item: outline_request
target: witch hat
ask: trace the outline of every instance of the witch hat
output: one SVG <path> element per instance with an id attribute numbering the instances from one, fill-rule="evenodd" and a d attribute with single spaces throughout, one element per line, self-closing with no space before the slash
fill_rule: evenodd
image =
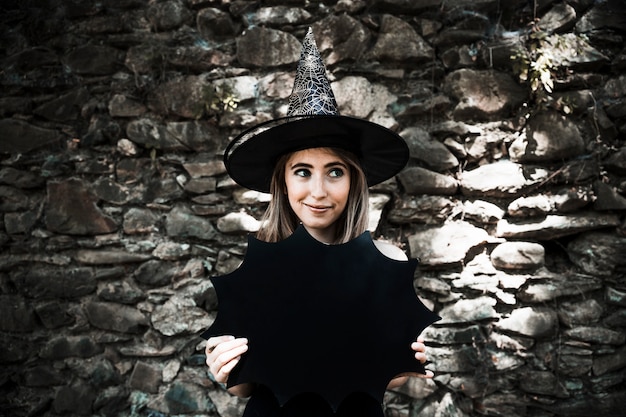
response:
<path id="1" fill-rule="evenodd" d="M 310 27 L 304 39 L 293 88 L 289 101 L 287 116 L 262 123 L 245 131 L 231 141 L 224 154 L 224 161 L 227 171 L 233 180 L 244 187 L 261 192 L 269 193 L 274 166 L 279 157 L 285 154 L 305 149 L 321 147 L 340 148 L 354 153 L 359 159 L 369 187 L 392 177 L 404 168 L 409 157 L 409 150 L 404 140 L 396 133 L 378 124 L 362 119 L 340 115 L 331 86 L 326 74 L 326 70 L 314 40 L 313 32 Z"/>

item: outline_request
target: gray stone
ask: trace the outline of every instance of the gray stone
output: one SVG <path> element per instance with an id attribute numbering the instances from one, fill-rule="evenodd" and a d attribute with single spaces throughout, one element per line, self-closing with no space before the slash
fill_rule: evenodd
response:
<path id="1" fill-rule="evenodd" d="M 28 305 L 24 299 L 15 297 L 9 297 L 3 294 L 0 298 L 0 331 L 6 332 L 27 333 L 32 332 L 36 327 L 35 314 L 32 306 Z"/>
<path id="2" fill-rule="evenodd" d="M 147 148 L 151 148 L 160 149 L 166 151 L 178 151 L 193 150 L 205 152 L 215 150 L 217 144 L 209 138 L 215 137 L 215 128 L 207 123 L 198 121 L 190 122 L 175 122 L 164 124 L 164 125 L 148 119 L 132 120 L 127 126 L 126 131 L 128 138 L 134 142 Z"/>
<path id="3" fill-rule="evenodd" d="M 36 387 L 43 387 L 63 385 L 66 381 L 66 377 L 59 371 L 47 366 L 35 366 L 24 371 L 23 376 L 25 386 Z"/>
<path id="4" fill-rule="evenodd" d="M 383 15 L 378 36 L 374 45 L 366 54 L 366 59 L 378 61 L 409 61 L 422 62 L 431 60 L 434 53 L 433 48 L 420 37 L 408 23 L 401 19 L 390 15 Z"/>
<path id="5" fill-rule="evenodd" d="M 428 355 L 433 359 L 430 359 L 433 363 L 438 372 L 460 372 L 464 369 L 471 368 L 477 366 L 480 361 L 479 358 L 479 354 L 475 348 L 471 346 L 459 346 L 461 347 L 449 348 L 440 348 L 430 347 L 428 350 Z"/>
<path id="6" fill-rule="evenodd" d="M 118 264 L 144 262 L 152 257 L 148 254 L 133 253 L 123 250 L 88 250 L 86 249 L 77 251 L 74 256 L 74 259 L 78 262 L 89 265 L 97 265 Z"/>
<path id="7" fill-rule="evenodd" d="M 463 194 L 468 197 L 475 196 L 482 198 L 488 197 L 505 198 L 510 198 L 522 194 L 537 184 L 548 179 L 550 174 L 548 170 L 537 166 L 523 165 L 507 161 L 501 161 L 496 163 L 485 165 L 472 170 L 463 172 L 460 177 L 459 185 Z"/>
<path id="8" fill-rule="evenodd" d="M 268 67 L 274 67 L 297 62 L 300 56 L 301 44 L 293 35 L 280 31 L 256 26 L 245 31 L 241 36 L 237 38 L 237 58 L 241 64 L 245 66 Z"/>
<path id="9" fill-rule="evenodd" d="M 602 281 L 595 277 L 579 274 L 572 274 L 566 275 L 550 273 L 538 273 L 530 283 L 517 294 L 520 300 L 527 302 L 543 302 L 556 299 L 563 296 L 585 294 L 602 288 Z"/>
<path id="10" fill-rule="evenodd" d="M 421 378 L 409 378 L 407 382 L 394 390 L 395 391 L 414 399 L 424 399 L 435 393 L 437 389 L 437 385 L 431 379 Z"/>
<path id="11" fill-rule="evenodd" d="M 405 190 L 408 195 L 428 194 L 443 195 L 451 195 L 455 194 L 458 188 L 458 182 L 451 176 L 441 174 L 419 167 L 411 167 L 405 169 L 398 175 L 398 179 Z"/>
<path id="12" fill-rule="evenodd" d="M 90 323 L 97 328 L 125 333 L 139 333 L 144 330 L 149 324 L 147 317 L 140 311 L 132 307 L 115 303 L 106 302 L 89 302 L 84 309 Z"/>
<path id="13" fill-rule="evenodd" d="M 101 75 L 112 74 L 121 67 L 120 63 L 123 62 L 123 52 L 115 48 L 104 45 L 87 45 L 80 46 L 65 55 L 63 59 L 65 63 L 71 71 L 81 75 Z"/>
<path id="14" fill-rule="evenodd" d="M 37 188 L 41 186 L 45 183 L 45 178 L 33 172 L 21 170 L 11 167 L 3 167 L 0 171 L 0 184 L 4 184 L 23 189 Z"/>
<path id="15" fill-rule="evenodd" d="M 574 70 L 587 71 L 600 68 L 610 61 L 609 57 L 604 54 L 590 44 L 584 37 L 574 33 L 567 33 L 558 35 L 552 35 L 545 39 L 545 48 L 547 53 L 552 55 L 562 66 Z"/>
<path id="16" fill-rule="evenodd" d="M 588 212 L 574 215 L 548 215 L 544 218 L 541 218 L 534 221 L 530 220 L 524 221 L 510 222 L 504 219 L 498 222 L 496 234 L 500 237 L 515 239 L 535 239 L 539 240 L 554 239 L 565 236 L 572 235 L 591 230 L 605 228 L 619 225 L 619 220 L 616 215 L 608 214 L 605 215 Z"/>
<path id="17" fill-rule="evenodd" d="M 626 251 L 626 238 L 615 234 L 603 232 L 590 232 L 579 235 L 568 244 L 567 248 L 568 256 L 573 263 L 591 275 L 604 276 L 610 276 L 617 270 L 626 265 L 626 259 L 623 255 Z M 613 223 L 606 224 L 616 226 L 620 223 L 615 218 Z"/>
<path id="18" fill-rule="evenodd" d="M 226 416 L 230 415 L 237 416 L 243 414 L 247 400 L 232 395 L 221 389 L 208 390 L 208 395 L 220 416 Z"/>
<path id="19" fill-rule="evenodd" d="M 135 100 L 134 99 L 123 94 L 115 94 L 109 102 L 108 107 L 110 115 L 116 117 L 135 117 L 142 116 L 147 110 L 146 106 L 140 102 Z"/>
<path id="20" fill-rule="evenodd" d="M 593 359 L 590 352 L 587 350 L 580 349 L 579 352 L 574 351 L 566 352 L 561 352 L 557 360 L 557 369 L 559 373 L 564 376 L 575 377 L 580 377 L 584 375 L 588 375 L 592 369 Z"/>
<path id="21" fill-rule="evenodd" d="M 184 162 L 183 167 L 188 174 L 193 178 L 211 177 L 220 175 L 226 172 L 223 161 L 219 160 L 213 160 L 211 154 L 199 154 L 196 159 Z"/>
<path id="22" fill-rule="evenodd" d="M 594 198 L 594 194 L 589 186 L 574 187 L 563 189 L 553 194 L 542 194 L 526 197 L 521 197 L 511 202 L 507 208 L 507 213 L 512 217 L 536 217 L 551 213 L 566 213 L 576 211 L 588 205 Z"/>
<path id="23" fill-rule="evenodd" d="M 35 265 L 27 271 L 22 271 L 16 272 L 13 278 L 14 285 L 22 292 L 32 298 L 49 299 L 69 299 L 78 298 L 95 292 L 97 284 L 94 269 L 85 267 L 65 267 L 67 268 Z"/>
<path id="24" fill-rule="evenodd" d="M 176 347 L 169 345 L 159 349 L 152 346 L 146 345 L 133 345 L 131 346 L 121 346 L 119 349 L 119 353 L 122 355 L 132 357 L 154 357 L 158 358 L 167 357 L 172 355 L 176 353 Z"/>
<path id="25" fill-rule="evenodd" d="M 88 384 L 80 383 L 61 387 L 57 392 L 52 405 L 55 412 L 61 414 L 70 414 L 74 413 L 80 415 L 92 415 L 92 406 L 96 396 L 92 389 Z"/>
<path id="26" fill-rule="evenodd" d="M 417 196 L 413 197 L 404 197 L 396 200 L 394 205 L 386 218 L 391 222 L 397 224 L 421 223 L 424 224 L 440 224 L 458 209 L 458 204 L 448 198 L 435 196 L 426 196 L 420 197 Z"/>
<path id="27" fill-rule="evenodd" d="M 23 153 L 27 152 L 50 145 L 61 144 L 62 136 L 56 130 L 39 127 L 21 120 L 15 119 L 2 119 L 0 122 L 0 129 L 3 133 L 3 139 L 0 144 L 0 151 L 4 153 Z M 24 141 L 23 138 L 28 138 L 28 141 Z"/>
<path id="28" fill-rule="evenodd" d="M 331 85 L 341 114 L 362 118 L 368 118 L 379 108 L 385 109 L 390 102 L 394 101 L 388 91 L 377 91 L 376 87 L 367 80 L 367 78 L 361 77 L 348 76 L 332 83 Z"/>
<path id="29" fill-rule="evenodd" d="M 496 268 L 507 270 L 530 269 L 536 269 L 542 266 L 545 261 L 545 250 L 542 244 L 530 242 L 518 242 L 504 242 L 494 248 L 491 253 L 491 261 Z"/>
<path id="30" fill-rule="evenodd" d="M 58 336 L 48 341 L 43 347 L 39 355 L 43 358 L 55 360 L 72 357 L 76 357 L 85 358 L 95 356 L 103 351 L 103 347 L 98 345 L 88 336 Z"/>
<path id="31" fill-rule="evenodd" d="M 46 225 L 53 232 L 78 235 L 101 234 L 114 232 L 118 228 L 115 220 L 103 213 L 97 206 L 97 201 L 89 190 L 88 186 L 81 180 L 77 178 L 72 178 L 64 181 L 52 182 L 47 184 Z"/>
<path id="32" fill-rule="evenodd" d="M 626 310 L 622 309 L 623 310 L 619 310 L 612 314 L 607 316 L 604 321 L 606 325 L 613 328 L 622 327 L 626 327 Z"/>
<path id="33" fill-rule="evenodd" d="M 116 386 L 112 387 L 108 387 L 98 392 L 92 408 L 103 415 L 114 415 L 118 413 L 128 406 L 127 399 L 129 395 L 128 388 L 121 386 Z"/>
<path id="34" fill-rule="evenodd" d="M 10 212 L 27 210 L 32 208 L 33 202 L 29 196 L 21 190 L 13 187 L 7 186 L 0 186 L 0 195 L 1 199 L 0 204 L 0 209 L 4 212 Z"/>
<path id="35" fill-rule="evenodd" d="M 437 313 L 443 318 L 438 324 L 443 324 L 466 323 L 473 321 L 478 321 L 498 318 L 499 314 L 495 311 L 494 307 L 497 303 L 495 299 L 485 296 L 472 299 L 460 300 L 451 305 L 445 307 Z"/>
<path id="36" fill-rule="evenodd" d="M 351 62 L 358 61 L 369 45 L 370 41 L 370 33 L 360 21 L 351 16 L 344 14 L 338 15 L 330 15 L 312 25 L 315 35 L 318 48 L 324 56 L 325 65 L 332 66 L 338 63 L 346 61 Z"/>
<path id="37" fill-rule="evenodd" d="M 432 139 L 427 131 L 417 127 L 412 127 L 399 132 L 408 144 L 410 152 L 410 157 L 419 161 L 427 167 L 438 172 L 443 172 L 458 167 L 459 163 L 455 156 L 440 142 Z"/>
<path id="38" fill-rule="evenodd" d="M 452 281 L 452 286 L 457 289 L 469 289 L 478 291 L 494 293 L 498 291 L 499 278 L 495 276 L 478 274 L 474 274 L 470 271 L 461 274 L 461 278 Z"/>
<path id="39" fill-rule="evenodd" d="M 484 341 L 484 337 L 481 331 L 480 325 L 470 325 L 463 328 L 452 328 L 442 327 L 438 328 L 431 326 L 426 328 L 422 334 L 425 340 L 429 343 L 434 343 L 446 345 L 455 344 L 470 344 Z"/>
<path id="40" fill-rule="evenodd" d="M 33 110 L 34 113 L 49 120 L 61 122 L 66 122 L 74 120 L 79 116 L 82 107 L 89 100 L 89 92 L 84 88 L 79 88 L 52 100 L 46 102 L 39 106 Z"/>
<path id="41" fill-rule="evenodd" d="M 420 288 L 433 293 L 445 296 L 449 295 L 451 289 L 450 285 L 440 279 L 424 277 L 425 278 L 420 278 L 415 281 L 416 288 Z"/>
<path id="42" fill-rule="evenodd" d="M 617 290 L 617 289 L 610 287 L 606 287 L 606 299 L 607 303 L 620 306 L 626 307 L 626 292 Z"/>
<path id="43" fill-rule="evenodd" d="M 561 3 L 553 6 L 548 12 L 543 15 L 537 24 L 543 30 L 550 32 L 560 32 L 570 28 L 575 25 L 577 16 L 576 15 L 576 10 L 570 5 L 566 3 Z"/>
<path id="44" fill-rule="evenodd" d="M 556 333 L 558 322 L 556 312 L 550 309 L 537 307 L 523 307 L 513 310 L 509 316 L 496 323 L 496 327 L 501 330 L 510 331 L 534 338 L 540 338 L 551 337 Z"/>
<path id="45" fill-rule="evenodd" d="M 626 210 L 626 198 L 616 191 L 614 187 L 600 181 L 596 181 L 593 185 L 594 191 L 596 198 L 593 205 L 595 210 L 604 211 Z"/>
<path id="46" fill-rule="evenodd" d="M 451 264 L 457 264 L 463 261 L 470 249 L 487 243 L 490 239 L 486 231 L 482 229 L 475 227 L 466 222 L 457 221 L 445 224 L 440 227 L 430 228 L 411 235 L 408 238 L 411 256 L 420 258 L 422 265 L 433 266 Z"/>
<path id="47" fill-rule="evenodd" d="M 174 29 L 179 27 L 186 22 L 190 22 L 191 16 L 189 11 L 182 2 L 174 0 L 166 0 L 166 1 L 149 5 L 146 11 L 146 16 L 153 28 L 161 31 Z"/>
<path id="48" fill-rule="evenodd" d="M 153 256 L 159 259 L 164 260 L 177 260 L 190 255 L 192 252 L 192 247 L 188 244 L 185 243 L 181 244 L 174 242 L 163 242 L 158 244 L 152 253 Z"/>
<path id="49" fill-rule="evenodd" d="M 569 393 L 562 383 L 552 372 L 546 371 L 541 371 L 539 372 L 533 372 L 525 373 L 525 377 L 521 379 L 520 386 L 522 390 L 531 394 L 537 394 L 551 396 L 559 398 L 565 398 L 569 397 Z"/>
<path id="50" fill-rule="evenodd" d="M 13 336 L 3 332 L 4 333 L 0 333 L 0 359 L 0 363 L 4 364 L 8 364 L 21 362 L 37 354 L 31 340 Z"/>
<path id="51" fill-rule="evenodd" d="M 458 103 L 453 112 L 454 118 L 458 120 L 490 120 L 505 117 L 511 111 L 519 106 L 526 98 L 526 92 L 507 74 L 491 70 L 478 71 L 469 69 L 460 69 L 446 76 L 443 87 L 447 94 L 457 99 Z"/>
<path id="52" fill-rule="evenodd" d="M 604 313 L 604 309 L 601 303 L 600 303 L 595 299 L 589 299 L 576 302 L 565 302 L 560 305 L 558 312 L 560 320 L 569 327 L 573 327 L 577 325 L 587 325 L 598 321 Z"/>
<path id="53" fill-rule="evenodd" d="M 138 360 L 130 376 L 129 383 L 130 388 L 144 392 L 151 393 L 157 393 L 162 381 L 162 377 L 161 370 L 147 363 Z"/>
<path id="54" fill-rule="evenodd" d="M 102 178 L 95 182 L 92 189 L 95 196 L 99 199 L 116 205 L 135 204 L 144 202 L 146 198 L 146 194 L 147 190 L 145 186 L 139 185 L 127 186 L 116 182 L 109 178 Z"/>
<path id="55" fill-rule="evenodd" d="M 165 223 L 168 236 L 175 237 L 195 237 L 199 239 L 206 240 L 214 239 L 217 232 L 212 224 L 210 220 L 191 214 L 189 210 L 181 206 L 176 206 L 167 214 Z"/>
<path id="56" fill-rule="evenodd" d="M 622 347 L 613 353 L 600 356 L 594 358 L 593 363 L 593 375 L 601 375 L 623 368 L 626 364 L 626 348 Z"/>
<path id="57" fill-rule="evenodd" d="M 132 235 L 133 234 L 139 234 L 155 232 L 159 232 L 159 223 L 161 219 L 161 215 L 158 213 L 149 209 L 132 207 L 124 214 L 123 225 L 123 229 L 124 233 Z"/>
<path id="58" fill-rule="evenodd" d="M 417 1 L 413 0 L 374 0 L 370 3 L 374 9 L 386 12 L 397 13 L 416 14 L 414 13 L 422 12 L 430 8 L 435 8 L 440 6 L 439 2 L 435 0 L 421 0 Z"/>
<path id="59" fill-rule="evenodd" d="M 5 228 L 7 233 L 11 235 L 19 234 L 23 234 L 28 232 L 33 229 L 35 225 L 39 219 L 39 215 L 38 211 L 32 210 L 27 211 L 15 213 L 6 213 L 4 217 Z"/>
<path id="60" fill-rule="evenodd" d="M 525 130 L 525 136 L 521 136 L 513 142 L 509 148 L 511 159 L 515 162 L 540 162 L 569 159 L 582 154 L 585 149 L 585 142 L 576 124 L 570 119 L 555 112 L 543 112 L 537 114 L 530 119 Z"/>
<path id="61" fill-rule="evenodd" d="M 139 283 L 154 286 L 162 286 L 170 284 L 174 278 L 178 275 L 178 267 L 174 264 L 163 262 L 156 260 L 150 260 L 144 263 L 143 263 L 134 271 L 133 276 Z"/>
<path id="62" fill-rule="evenodd" d="M 231 37 L 237 34 L 240 25 L 235 22 L 228 13 L 216 8 L 205 8 L 198 11 L 196 18 L 196 25 L 202 37 L 208 40 L 221 39 Z"/>
<path id="63" fill-rule="evenodd" d="M 472 220 L 484 224 L 495 224 L 502 219 L 505 213 L 498 205 L 482 200 L 476 200 L 472 201 L 464 201 L 463 208 L 465 216 L 468 220 Z"/>
<path id="64" fill-rule="evenodd" d="M 99 283 L 97 293 L 98 297 L 103 300 L 115 302 L 123 304 L 133 304 L 144 299 L 145 295 L 141 289 L 136 284 L 129 280 L 118 282 L 109 282 Z"/>
<path id="65" fill-rule="evenodd" d="M 214 406 L 210 404 L 210 400 L 205 390 L 201 387 L 194 384 L 182 382 L 175 382 L 170 385 L 164 395 L 164 404 L 163 411 L 173 415 L 184 414 L 196 414 L 214 410 Z"/>
<path id="66" fill-rule="evenodd" d="M 604 167 L 608 170 L 617 174 L 626 175 L 626 146 L 622 146 L 617 152 L 612 154 L 605 160 L 603 162 Z"/>
<path id="67" fill-rule="evenodd" d="M 172 336 L 182 334 L 193 334 L 207 328 L 212 324 L 213 320 L 204 310 L 196 306 L 195 302 L 189 298 L 173 296 L 161 306 L 156 307 L 151 316 L 152 326 L 161 333 L 166 336 Z"/>
<path id="68" fill-rule="evenodd" d="M 312 19 L 312 15 L 304 9 L 296 7 L 280 6 L 276 6 L 272 7 L 262 7 L 255 11 L 249 18 L 251 25 L 278 27 L 286 25 L 299 25 L 307 23 Z M 319 38 L 315 40 L 319 42 Z"/>
<path id="69" fill-rule="evenodd" d="M 74 319 L 68 310 L 67 305 L 65 305 L 56 301 L 51 301 L 38 304 L 35 308 L 35 311 L 39 319 L 47 329 L 54 329 L 74 323 Z"/>
<path id="70" fill-rule="evenodd" d="M 622 332 L 612 330 L 599 327 L 581 326 L 566 330 L 565 329 L 564 334 L 573 339 L 589 343 L 619 345 L 623 345 L 626 341 L 626 335 Z"/>
<path id="71" fill-rule="evenodd" d="M 260 222 L 248 214 L 243 212 L 236 213 L 230 213 L 217 220 L 217 229 L 223 233 L 242 233 L 255 232 L 259 230 Z"/>

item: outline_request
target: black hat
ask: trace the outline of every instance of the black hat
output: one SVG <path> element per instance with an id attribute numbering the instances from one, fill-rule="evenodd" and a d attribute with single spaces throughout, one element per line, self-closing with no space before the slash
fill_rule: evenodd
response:
<path id="1" fill-rule="evenodd" d="M 248 129 L 235 138 L 227 147 L 224 156 L 224 162 L 228 173 L 235 182 L 249 189 L 268 193 L 275 164 L 281 155 L 305 149 L 321 147 L 331 147 L 344 149 L 353 152 L 359 159 L 369 187 L 392 177 L 404 168 L 409 157 L 409 150 L 404 140 L 396 133 L 378 124 L 362 119 L 339 115 L 336 101 L 326 74 L 326 70 L 316 45 L 311 27 L 304 38 L 293 89 L 289 101 L 289 109 L 286 117 L 271 120 Z"/>

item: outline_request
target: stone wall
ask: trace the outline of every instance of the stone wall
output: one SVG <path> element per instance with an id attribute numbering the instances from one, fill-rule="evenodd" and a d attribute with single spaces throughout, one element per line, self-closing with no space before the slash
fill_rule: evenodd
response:
<path id="1" fill-rule="evenodd" d="M 367 118 L 401 132 L 411 147 L 411 163 L 398 177 L 372 190 L 372 230 L 422 260 L 415 283 L 420 296 L 444 319 L 425 333 L 435 380 L 414 379 L 385 398 L 386 416 L 618 416 L 625 401 L 626 327 L 626 49 L 626 18 L 623 1 L 421 0 L 262 1 L 232 0 L 25 0 L 0 4 L 1 45 L 0 152 L 0 416 L 99 416 L 240 415 L 244 401 L 233 398 L 207 377 L 199 332 L 211 323 L 217 303 L 208 276 L 234 270 L 245 252 L 246 233 L 256 230 L 268 197 L 240 189 L 226 175 L 220 158 L 227 143 L 242 129 L 284 114 L 302 39 L 308 25 L 313 27 L 343 114 Z"/>

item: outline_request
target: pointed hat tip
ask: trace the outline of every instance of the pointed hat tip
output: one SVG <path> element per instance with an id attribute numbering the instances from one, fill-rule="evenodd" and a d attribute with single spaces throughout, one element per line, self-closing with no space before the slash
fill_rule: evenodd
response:
<path id="1" fill-rule="evenodd" d="M 326 74 L 326 69 L 316 44 L 312 28 L 310 26 L 303 41 L 301 54 L 294 82 L 294 86 L 289 101 L 288 116 L 301 115 L 339 115 L 338 107 L 329 81 Z"/>

